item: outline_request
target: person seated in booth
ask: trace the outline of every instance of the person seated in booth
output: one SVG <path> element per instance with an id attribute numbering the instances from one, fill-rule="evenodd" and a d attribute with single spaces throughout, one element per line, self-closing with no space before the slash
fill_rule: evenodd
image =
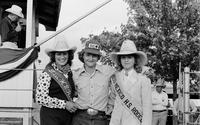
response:
<path id="1" fill-rule="evenodd" d="M 5 11 L 9 13 L 8 14 L 6 17 L 4 17 L 0 23 L 0 31 L 2 48 L 11 48 L 15 49 L 19 47 L 18 46 L 17 44 L 19 39 L 18 40 L 19 34 L 19 33 L 22 29 L 22 26 L 20 22 L 24 21 L 20 19 L 23 19 L 24 17 L 24 16 L 22 12 L 22 8 L 16 5 L 12 5 L 11 8 L 6 9 Z"/>

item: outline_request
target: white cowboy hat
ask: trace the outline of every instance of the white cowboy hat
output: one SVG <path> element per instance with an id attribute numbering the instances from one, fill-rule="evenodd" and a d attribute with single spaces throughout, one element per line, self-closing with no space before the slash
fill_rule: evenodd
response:
<path id="1" fill-rule="evenodd" d="M 49 48 L 47 48 L 46 47 L 45 52 L 49 57 L 50 55 L 50 53 L 55 52 L 62 52 L 69 51 L 73 51 L 73 53 L 76 51 L 77 47 L 73 46 L 74 47 L 70 47 L 67 42 L 67 41 L 64 36 L 60 37 L 55 37 L 55 42 L 53 43 L 53 47 Z"/>
<path id="2" fill-rule="evenodd" d="M 24 18 L 24 16 L 22 12 L 22 8 L 16 5 L 12 5 L 12 7 L 5 10 L 5 11 L 16 15 L 22 18 Z"/>
<path id="3" fill-rule="evenodd" d="M 155 85 L 156 87 L 159 86 L 165 88 L 166 87 L 164 79 L 160 78 L 159 78 L 156 83 Z"/>
<path id="4" fill-rule="evenodd" d="M 118 56 L 121 55 L 128 55 L 133 54 L 138 56 L 137 61 L 135 61 L 139 64 L 137 65 L 144 66 L 147 62 L 147 57 L 145 53 L 141 51 L 137 51 L 137 49 L 133 41 L 129 40 L 127 40 L 123 41 L 123 42 L 119 52 L 113 52 L 110 54 L 111 60 L 117 64 L 119 64 L 118 60 Z"/>

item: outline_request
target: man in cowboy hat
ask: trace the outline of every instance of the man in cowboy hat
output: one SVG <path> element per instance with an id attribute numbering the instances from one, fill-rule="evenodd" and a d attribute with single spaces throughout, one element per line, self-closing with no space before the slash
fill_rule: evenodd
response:
<path id="1" fill-rule="evenodd" d="M 156 87 L 154 91 L 152 93 L 152 102 L 153 114 L 152 125 L 166 125 L 166 122 L 168 113 L 167 109 L 168 103 L 168 97 L 167 93 L 163 91 L 163 88 L 165 88 L 165 83 L 164 79 L 160 78 L 158 79 L 157 80 L 155 86 Z"/>
<path id="2" fill-rule="evenodd" d="M 96 62 L 100 59 L 101 55 L 101 51 L 100 53 L 101 46 L 99 42 L 97 41 L 91 40 L 86 42 L 85 48 L 79 53 L 79 58 L 82 63 L 83 63 L 83 67 L 76 70 L 73 74 L 74 79 L 77 90 L 78 96 L 76 101 L 74 102 L 77 104 L 78 108 L 74 116 L 72 125 L 107 125 L 107 119 L 106 114 L 110 113 L 110 105 L 112 102 L 112 100 L 109 100 L 109 80 L 110 76 L 114 73 L 115 70 L 109 66 L 105 65 L 100 65 Z"/>
<path id="3" fill-rule="evenodd" d="M 21 24 L 20 26 L 19 20 L 20 18 L 24 18 L 24 16 L 22 12 L 22 8 L 16 5 L 12 5 L 12 7 L 5 10 L 7 13 L 8 11 L 8 15 L 1 21 L 0 25 L 0 29 L 1 41 L 3 46 L 1 47 L 8 48 L 18 48 L 17 44 L 18 40 L 18 35 L 20 34 L 18 34 L 22 29 Z"/>

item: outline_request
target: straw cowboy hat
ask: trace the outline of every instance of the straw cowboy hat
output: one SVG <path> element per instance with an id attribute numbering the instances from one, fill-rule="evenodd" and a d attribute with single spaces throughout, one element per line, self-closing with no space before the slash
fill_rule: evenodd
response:
<path id="1" fill-rule="evenodd" d="M 45 53 L 49 56 L 50 56 L 52 52 L 60 52 L 71 51 L 75 52 L 77 48 L 77 47 L 74 46 L 72 47 L 69 46 L 65 37 L 63 36 L 59 37 L 56 37 L 55 39 L 55 43 L 54 41 L 53 46 L 54 47 L 48 48 L 45 49 Z"/>
<path id="2" fill-rule="evenodd" d="M 156 83 L 155 86 L 158 87 L 160 86 L 161 87 L 165 88 L 166 87 L 164 79 L 160 78 L 159 78 Z"/>
<path id="3" fill-rule="evenodd" d="M 85 48 L 81 51 L 94 54 L 99 55 L 101 55 L 100 48 L 101 50 L 101 46 L 99 42 L 94 40 L 90 40 L 92 41 L 87 41 L 85 45 Z"/>
<path id="4" fill-rule="evenodd" d="M 145 53 L 141 51 L 138 51 L 133 41 L 129 40 L 127 40 L 123 41 L 123 42 L 119 52 L 113 52 L 110 54 L 111 60 L 117 64 L 119 64 L 118 60 L 118 56 L 121 55 L 128 55 L 133 54 L 138 56 L 137 60 L 135 61 L 139 64 L 137 65 L 144 66 L 147 62 L 147 57 Z"/>
<path id="5" fill-rule="evenodd" d="M 12 5 L 11 8 L 6 9 L 5 11 L 16 15 L 22 18 L 24 18 L 24 16 L 22 12 L 22 8 L 16 5 Z"/>

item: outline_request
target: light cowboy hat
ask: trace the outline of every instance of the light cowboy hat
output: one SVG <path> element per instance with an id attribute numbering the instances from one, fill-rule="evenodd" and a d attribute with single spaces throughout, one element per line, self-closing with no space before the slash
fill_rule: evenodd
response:
<path id="1" fill-rule="evenodd" d="M 160 78 L 159 78 L 156 83 L 155 86 L 158 87 L 160 86 L 161 87 L 165 88 L 166 87 L 164 79 Z"/>
<path id="2" fill-rule="evenodd" d="M 110 54 L 111 60 L 117 64 L 119 64 L 118 60 L 118 56 L 123 55 L 128 55 L 133 54 L 138 56 L 137 60 L 136 61 L 139 66 L 144 66 L 147 62 L 147 57 L 145 53 L 141 51 L 138 51 L 133 41 L 129 40 L 127 40 L 123 41 L 123 42 L 119 52 L 113 52 Z"/>
<path id="3" fill-rule="evenodd" d="M 76 51 L 77 47 L 74 46 L 72 47 L 69 46 L 65 37 L 56 37 L 54 43 L 53 42 L 53 47 L 49 48 L 47 48 L 45 49 L 45 53 L 49 56 L 50 56 L 52 52 L 59 52 L 72 51 L 74 53 Z"/>
<path id="4" fill-rule="evenodd" d="M 16 5 L 12 5 L 11 8 L 6 9 L 5 11 L 16 15 L 22 18 L 24 18 L 24 16 L 22 12 L 22 8 Z"/>

